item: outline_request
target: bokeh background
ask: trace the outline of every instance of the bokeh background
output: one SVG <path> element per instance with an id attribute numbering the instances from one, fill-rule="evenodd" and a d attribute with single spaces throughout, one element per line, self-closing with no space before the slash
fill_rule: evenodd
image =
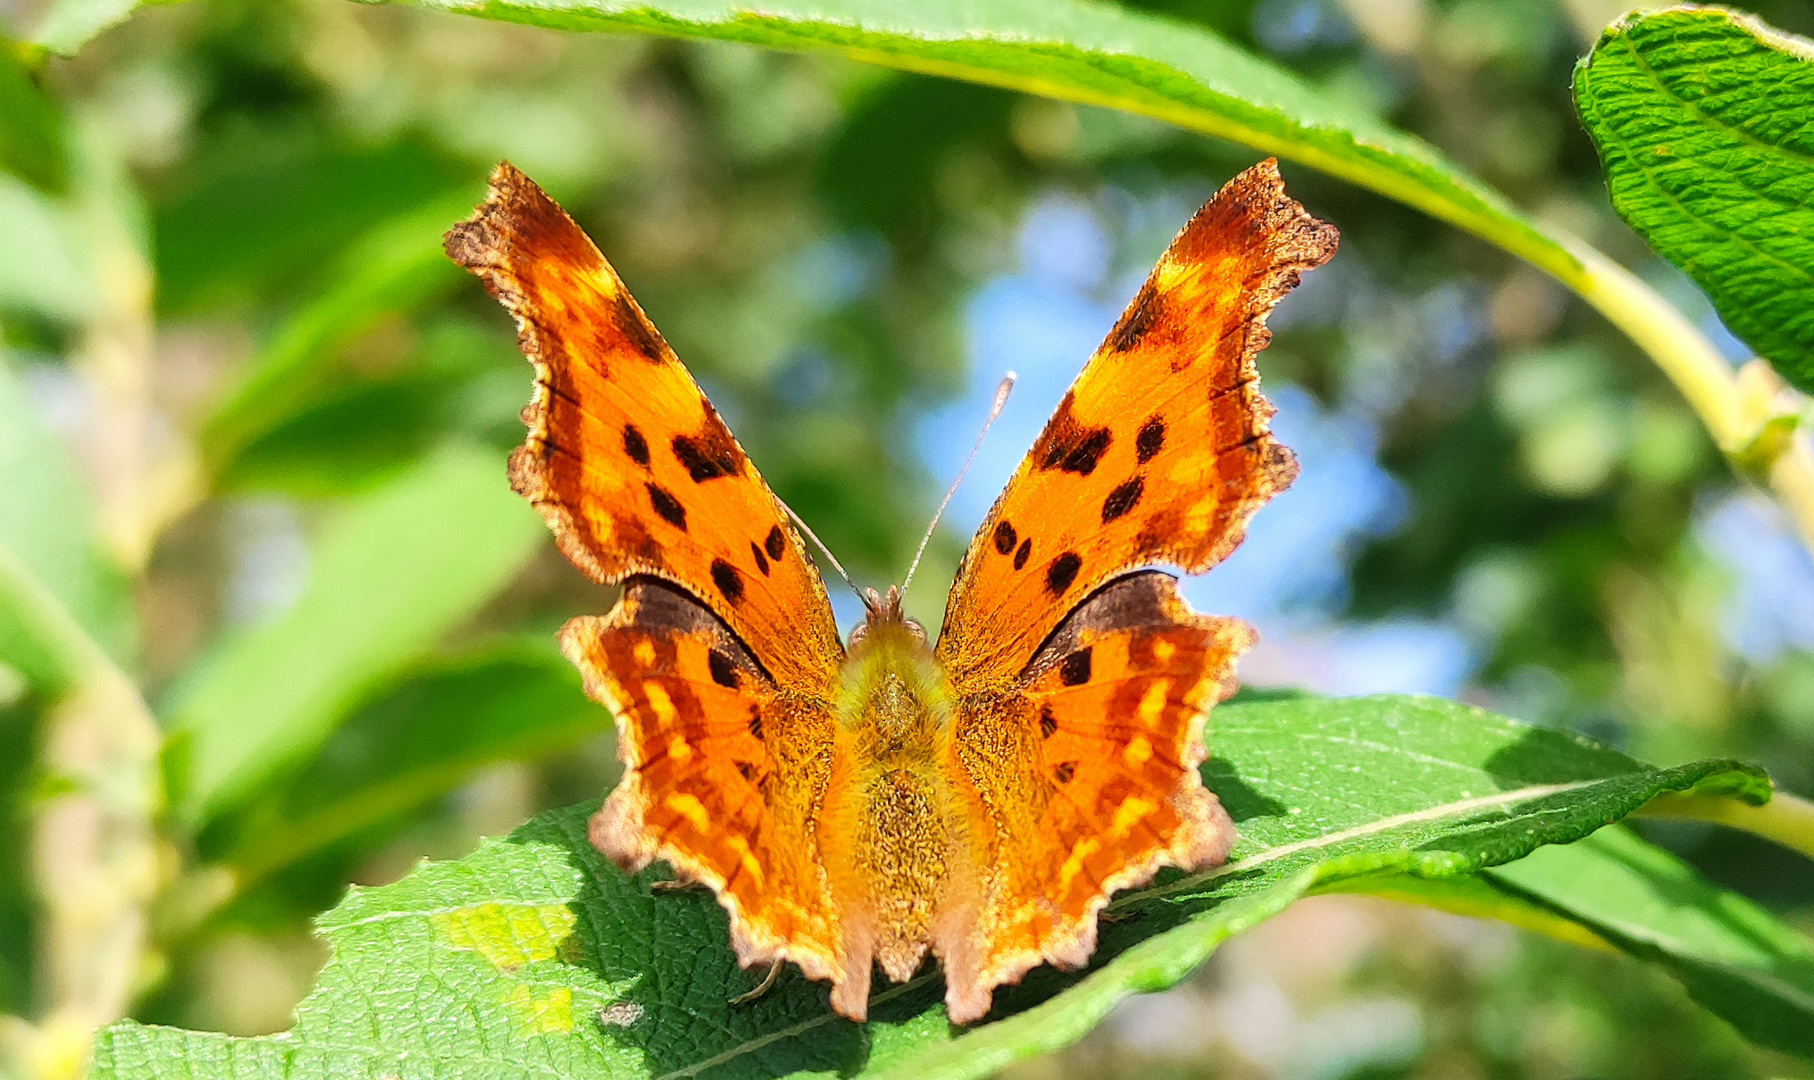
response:
<path id="1" fill-rule="evenodd" d="M 552 189 L 601 245 L 776 488 L 866 585 L 897 580 L 1007 369 L 1022 380 L 932 545 L 908 608 L 934 625 L 959 551 L 1069 382 L 1188 213 L 1255 154 L 1152 121 L 857 64 L 732 46 L 558 33 L 344 0 L 208 0 L 146 11 L 47 72 L 79 135 L 81 199 L 61 201 L 0 175 L 0 315 L 5 364 L 37 420 L 65 441 L 130 589 L 132 633 L 113 645 L 157 704 L 215 650 L 286 615 L 306 591 L 324 522 L 454 446 L 495 454 L 499 487 L 530 381 L 506 317 L 470 278 L 436 262 L 399 270 L 396 238 L 457 221 L 504 157 Z M 1264 639 L 1241 669 L 1248 685 L 1329 692 L 1427 691 L 1590 734 L 1661 764 L 1723 754 L 1762 762 L 1787 790 L 1814 795 L 1814 562 L 1766 497 L 1739 484 L 1670 384 L 1599 317 L 1531 267 L 1405 207 L 1287 163 L 1292 194 L 1342 231 L 1342 250 L 1280 307 L 1261 373 L 1303 477 L 1259 516 L 1242 550 L 1186 591 L 1199 609 L 1248 617 Z M 1014 1075 L 1317 1077 L 1807 1076 L 1806 1067 L 1751 1049 L 1657 971 L 1492 925 L 1369 900 L 1320 897 L 1234 942 L 1180 989 L 1131 1001 L 1083 1044 Z M 546 545 L 434 649 L 365 686 L 319 758 L 191 851 L 245 850 L 295 786 L 319 783 L 438 700 L 450 726 L 484 696 L 576 717 L 545 744 L 443 770 L 269 872 L 222 909 L 170 939 L 138 1017 L 243 1034 L 281 1030 L 324 957 L 306 927 L 349 883 L 392 881 L 422 857 L 454 857 L 547 807 L 597 798 L 616 776 L 609 722 L 551 657 L 559 623 L 612 602 Z M 1633 267 L 1744 361 L 1700 294 L 1616 220 L 1568 95 L 1570 67 L 1625 4 L 1583 0 L 1143 0 L 1134 5 L 1205 25 L 1422 136 L 1543 220 L 1560 224 Z M 1709 874 L 1814 931 L 1814 866 L 1763 842 L 1701 826 L 1642 828 Z M 23 851 L 35 701 L 0 677 L 0 780 L 9 846 Z M 30 1011 L 30 888 L 11 874 L 0 898 L 0 1012 Z M 278 410 L 238 424 L 222 405 L 288 346 L 322 365 Z M 1787 30 L 1814 32 L 1810 6 L 1785 0 L 1748 7 Z M 0 0 L 0 28 L 19 37 L 39 13 L 35 0 Z M 380 301 L 334 300 L 389 272 Z M 846 626 L 855 601 L 832 589 Z"/>

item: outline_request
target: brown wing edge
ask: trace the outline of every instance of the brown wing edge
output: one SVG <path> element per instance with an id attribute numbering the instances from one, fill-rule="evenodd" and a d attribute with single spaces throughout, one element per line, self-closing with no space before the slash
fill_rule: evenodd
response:
<path id="1" fill-rule="evenodd" d="M 947 911 L 935 933 L 947 983 L 947 1012 L 953 1023 L 970 1024 L 988 1014 L 996 987 L 1017 984 L 1032 970 L 1047 962 L 1065 971 L 1084 968 L 1098 945 L 1099 916 L 1116 892 L 1145 885 L 1166 867 L 1194 874 L 1223 864 L 1238 837 L 1236 826 L 1217 796 L 1202 782 L 1201 767 L 1208 757 L 1207 720 L 1214 705 L 1228 699 L 1238 689 L 1237 662 L 1258 640 L 1257 633 L 1244 620 L 1199 614 L 1177 593 L 1175 578 L 1164 572 L 1148 570 L 1122 575 L 1081 602 L 1036 653 L 1022 674 L 1021 685 L 1028 685 L 1070 653 L 1080 632 L 1092 626 L 1108 629 L 1139 627 L 1197 630 L 1209 644 L 1205 654 L 1220 661 L 1202 671 L 1189 694 L 1202 700 L 1190 723 L 1180 764 L 1185 768 L 1168 797 L 1183 824 L 1168 844 L 1107 878 L 1080 918 L 1061 924 L 1034 944 L 989 955 L 977 925 L 984 899 Z"/>
<path id="2" fill-rule="evenodd" d="M 1189 574 L 1203 573 L 1226 558 L 1244 539 L 1248 522 L 1257 511 L 1296 480 L 1301 470 L 1294 452 L 1271 437 L 1269 424 L 1277 409 L 1258 390 L 1257 357 L 1273 340 L 1267 321 L 1279 302 L 1301 283 L 1303 273 L 1329 262 L 1339 246 L 1339 232 L 1333 225 L 1319 220 L 1286 193 L 1276 158 L 1268 157 L 1232 179 L 1186 223 L 1165 258 L 1191 262 L 1205 258 L 1218 237 L 1230 230 L 1265 238 L 1266 267 L 1248 287 L 1250 296 L 1238 362 L 1241 381 L 1253 380 L 1255 406 L 1252 433 L 1258 465 L 1220 540 L 1195 559 L 1181 558 L 1176 565 Z M 1141 300 L 1160 275 L 1158 268 L 1104 341 L 1104 350 L 1123 338 L 1141 315 Z"/>
<path id="3" fill-rule="evenodd" d="M 729 938 L 740 967 L 760 968 L 776 961 L 793 961 L 810 980 L 842 982 L 850 977 L 839 947 L 813 949 L 763 927 L 752 912 L 746 912 L 720 871 L 655 835 L 645 824 L 645 811 L 653 798 L 640 773 L 636 742 L 630 735 L 629 702 L 620 700 L 608 670 L 594 659 L 600 637 L 612 630 L 645 622 L 645 603 L 652 599 L 671 610 L 692 609 L 683 613 L 694 625 L 679 625 L 675 629 L 707 634 L 750 676 L 768 679 L 727 626 L 684 591 L 657 578 L 633 577 L 617 605 L 606 616 L 579 616 L 568 621 L 558 635 L 563 653 L 580 671 L 586 695 L 609 708 L 616 720 L 618 758 L 625 768 L 622 778 L 587 825 L 591 845 L 628 873 L 639 873 L 658 859 L 669 863 L 680 881 L 708 886 L 729 916 Z M 665 623 L 666 611 L 655 615 Z"/>
<path id="4" fill-rule="evenodd" d="M 448 257 L 480 278 L 487 290 L 517 321 L 519 348 L 535 369 L 534 391 L 521 416 L 529 431 L 525 444 L 512 452 L 507 472 L 513 490 L 528 499 L 546 521 L 562 553 L 593 580 L 609 584 L 613 579 L 586 544 L 570 510 L 555 497 L 544 448 L 549 435 L 550 407 L 558 350 L 544 338 L 525 278 L 534 266 L 519 261 L 519 252 L 534 252 L 536 258 L 601 274 L 613 283 L 621 317 L 632 317 L 640 326 L 635 328 L 666 362 L 674 362 L 674 354 L 585 232 L 540 186 L 506 160 L 493 171 L 486 197 L 468 220 L 451 227 L 442 240 Z"/>

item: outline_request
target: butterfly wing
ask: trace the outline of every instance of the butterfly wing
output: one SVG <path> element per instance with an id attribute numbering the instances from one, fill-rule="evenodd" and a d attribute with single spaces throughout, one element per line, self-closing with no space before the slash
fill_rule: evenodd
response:
<path id="1" fill-rule="evenodd" d="M 535 394 L 524 415 L 530 435 L 510 459 L 511 484 L 543 513 L 567 558 L 596 581 L 613 583 L 635 573 L 663 578 L 690 590 L 731 628 L 781 686 L 824 694 L 834 681 L 842 650 L 824 586 L 779 503 L 692 378 L 588 237 L 534 182 L 505 162 L 493 175 L 489 197 L 472 219 L 451 229 L 444 243 L 451 258 L 475 272 L 518 321 L 520 345 L 536 369 Z"/>
<path id="2" fill-rule="evenodd" d="M 530 434 L 510 460 L 511 484 L 541 512 L 568 558 L 597 582 L 629 581 L 620 604 L 606 617 L 573 619 L 562 641 L 593 695 L 616 712 L 626 775 L 591 825 L 594 844 L 632 871 L 663 857 L 684 877 L 709 884 L 732 914 L 733 940 L 745 965 L 786 957 L 818 979 L 832 974 L 841 958 L 836 915 L 813 866 L 818 853 L 811 829 L 834 753 L 829 702 L 843 653 L 824 586 L 779 503 L 696 384 L 588 237 L 537 185 L 506 163 L 495 171 L 488 199 L 444 240 L 449 256 L 477 274 L 518 321 L 520 345 L 535 368 L 535 395 L 523 414 Z"/>
<path id="3" fill-rule="evenodd" d="M 1096 914 L 1114 890 L 1144 882 L 1163 865 L 1202 867 L 1223 859 L 1234 830 L 1196 771 L 1204 753 L 1200 712 L 1233 690 L 1233 662 L 1252 640 L 1242 623 L 1193 615 L 1165 578 L 1126 572 L 1158 563 L 1204 572 L 1239 544 L 1250 516 L 1297 475 L 1295 459 L 1267 431 L 1272 409 L 1259 392 L 1255 355 L 1269 340 L 1265 317 L 1304 272 L 1333 256 L 1337 234 L 1285 195 L 1275 162 L 1266 161 L 1230 181 L 1184 228 L 1067 395 L 976 535 L 959 570 L 936 651 L 959 698 L 954 736 L 959 764 L 978 821 L 976 865 L 995 868 L 972 909 L 951 914 L 937 948 L 945 963 L 951 1016 L 961 1022 L 986 1013 L 992 989 L 1044 961 L 1078 966 L 1094 949 Z"/>
<path id="4" fill-rule="evenodd" d="M 624 597 L 608 616 L 574 618 L 562 631 L 562 648 L 584 675 L 588 693 L 618 715 L 625 776 L 589 827 L 592 844 L 633 873 L 660 857 L 673 865 L 680 879 L 708 884 L 730 913 L 732 944 L 746 967 L 781 957 L 796 962 L 811 979 L 846 979 L 841 923 L 821 880 L 813 822 L 832 775 L 832 715 L 822 704 L 786 693 L 772 681 L 720 619 L 690 595 L 656 578 L 634 577 L 627 583 Z"/>

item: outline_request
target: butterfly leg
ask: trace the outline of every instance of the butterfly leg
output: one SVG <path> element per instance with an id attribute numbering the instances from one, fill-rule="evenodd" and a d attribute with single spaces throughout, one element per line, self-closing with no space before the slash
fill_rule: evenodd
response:
<path id="1" fill-rule="evenodd" d="M 704 889 L 704 884 L 696 880 L 678 879 L 670 879 L 650 882 L 650 888 L 652 892 L 683 892 Z"/>
<path id="2" fill-rule="evenodd" d="M 728 1003 L 734 1006 L 743 1005 L 754 1001 L 766 995 L 773 987 L 777 981 L 785 963 L 783 959 L 776 958 L 772 963 L 762 981 L 753 989 L 743 994 L 730 998 Z"/>

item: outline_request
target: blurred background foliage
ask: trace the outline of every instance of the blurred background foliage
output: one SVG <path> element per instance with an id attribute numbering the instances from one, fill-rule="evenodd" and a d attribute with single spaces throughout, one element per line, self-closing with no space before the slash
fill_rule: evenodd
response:
<path id="1" fill-rule="evenodd" d="M 565 563 L 502 479 L 530 382 L 506 317 L 438 251 L 439 233 L 471 210 L 491 166 L 507 157 L 554 192 L 598 241 L 778 490 L 865 584 L 897 579 L 1006 368 L 1023 383 L 934 547 L 909 607 L 935 623 L 961 546 L 1071 378 L 1189 211 L 1255 154 L 1145 119 L 845 62 L 727 45 L 566 34 L 339 0 L 211 0 L 147 10 L 29 83 L 7 58 L 0 94 L 32 96 L 67 169 L 0 175 L 0 537 L 45 567 L 94 643 L 141 685 L 167 734 L 169 835 L 153 962 L 129 991 L 136 1017 L 242 1034 L 282 1029 L 324 957 L 306 927 L 349 883 L 391 881 L 423 857 L 453 857 L 546 807 L 598 798 L 617 775 L 607 713 L 587 703 L 552 640 L 562 620 L 612 602 Z M 1627 340 L 1537 270 L 1403 205 L 1287 164 L 1293 194 L 1343 231 L 1342 253 L 1281 307 L 1261 370 L 1304 477 L 1259 518 L 1245 548 L 1189 591 L 1199 608 L 1249 617 L 1266 639 L 1242 669 L 1247 683 L 1339 693 L 1425 690 L 1588 733 L 1663 765 L 1721 754 L 1762 762 L 1786 791 L 1814 794 L 1814 563 L 1769 499 L 1739 483 L 1676 392 Z M 1659 973 L 1487 924 L 1355 898 L 1320 897 L 1236 942 L 1179 990 L 1131 1001 L 1082 1045 L 1018 1073 L 1267 1077 L 1808 1075 L 1804 1066 L 1749 1048 Z M 1744 360 L 1700 293 L 1618 222 L 1568 96 L 1570 66 L 1624 4 L 1585 0 L 1145 0 L 1133 6 L 1203 24 L 1431 142 L 1526 209 L 1619 257 Z M 31 830 L 58 773 L 40 764 L 55 702 L 25 654 L 0 665 L 0 1012 L 32 1016 L 51 992 L 31 975 L 42 944 Z M 1814 929 L 1814 866 L 1752 837 L 1649 822 L 1651 836 L 1804 928 Z M 1783 0 L 1748 7 L 1790 31 L 1814 32 L 1814 8 Z M 35 0 L 0 0 L 0 29 L 21 38 L 41 12 Z"/>

